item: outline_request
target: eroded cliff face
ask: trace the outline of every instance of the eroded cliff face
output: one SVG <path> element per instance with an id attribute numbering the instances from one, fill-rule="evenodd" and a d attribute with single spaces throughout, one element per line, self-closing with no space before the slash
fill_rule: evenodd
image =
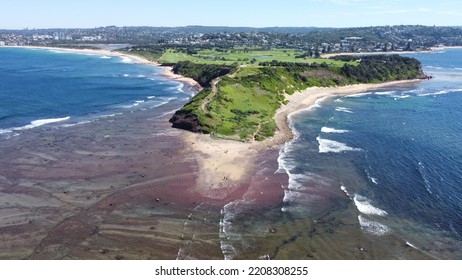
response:
<path id="1" fill-rule="evenodd" d="M 170 122 L 172 123 L 172 127 L 186 130 L 197 133 L 208 133 L 208 132 L 201 129 L 200 128 L 198 117 L 194 114 L 190 112 L 180 110 L 176 112 L 175 113 L 169 121 Z"/>

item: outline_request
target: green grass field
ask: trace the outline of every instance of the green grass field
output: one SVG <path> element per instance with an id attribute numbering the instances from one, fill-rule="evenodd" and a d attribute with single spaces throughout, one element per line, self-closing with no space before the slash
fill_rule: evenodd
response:
<path id="1" fill-rule="evenodd" d="M 319 70 L 307 66 L 290 68 L 278 66 L 274 67 L 268 66 L 264 67 L 250 65 L 246 65 L 238 68 L 233 74 L 221 77 L 216 86 L 199 94 L 188 104 L 182 109 L 184 113 L 192 113 L 197 117 L 201 126 L 201 131 L 212 133 L 216 137 L 227 138 L 245 141 L 254 140 L 261 140 L 273 136 L 276 126 L 273 116 L 282 103 L 286 102 L 284 94 L 304 89 L 312 83 L 315 85 L 324 86 L 336 85 L 332 78 L 314 77 L 303 79 L 303 75 Z M 335 66 L 325 66 L 330 69 Z"/>
<path id="2" fill-rule="evenodd" d="M 282 49 L 272 50 L 246 50 L 237 48 L 235 49 L 231 49 L 223 52 L 215 50 L 200 50 L 197 54 L 191 55 L 171 49 L 167 50 L 160 58 L 159 61 L 163 63 L 176 63 L 180 61 L 189 61 L 201 64 L 223 64 L 230 65 L 234 63 L 241 65 L 257 65 L 261 62 L 269 62 L 274 60 L 282 62 L 317 63 L 326 63 L 333 66 L 343 66 L 344 62 L 321 58 L 296 58 L 296 56 L 302 54 L 293 50 L 288 49 L 286 50 Z"/>
<path id="3" fill-rule="evenodd" d="M 172 49 L 165 51 L 158 61 L 171 64 L 186 61 L 194 64 L 182 68 L 182 74 L 191 77 L 201 76 L 206 74 L 201 72 L 204 67 L 199 65 L 229 65 L 238 66 L 237 71 L 232 71 L 231 75 L 221 77 L 217 85 L 201 93 L 182 109 L 184 113 L 190 113 L 198 117 L 201 131 L 212 133 L 216 137 L 220 137 L 246 141 L 253 140 L 261 140 L 273 136 L 276 126 L 273 117 L 277 109 L 281 104 L 286 102 L 284 94 L 304 89 L 309 86 L 331 86 L 343 82 L 339 81 L 334 82 L 333 69 L 338 69 L 346 63 L 354 65 L 358 62 L 345 62 L 319 58 L 295 58 L 303 53 L 288 49 L 268 50 L 252 50 L 240 48 L 225 50 L 201 50 L 192 55 Z M 303 63 L 303 65 L 288 67 L 259 66 L 260 62 L 274 62 Z M 326 77 L 319 77 L 311 73 L 318 73 L 322 71 L 328 72 L 330 76 Z M 324 64 L 320 71 L 316 66 L 312 68 L 306 65 L 313 63 Z"/>
<path id="4" fill-rule="evenodd" d="M 277 109 L 287 102 L 284 94 L 290 94 L 313 86 L 324 87 L 340 86 L 358 83 L 372 83 L 403 79 L 410 79 L 418 77 L 421 70 L 420 63 L 407 58 L 391 57 L 367 57 L 358 62 L 354 59 L 348 62 L 329 59 L 295 58 L 300 54 L 293 50 L 271 50 L 265 51 L 257 50 L 232 49 L 227 51 L 207 50 L 202 50 L 193 55 L 171 50 L 164 53 L 160 60 L 165 63 L 177 63 L 175 67 L 181 70 L 180 74 L 200 80 L 206 89 L 197 95 L 177 113 L 177 120 L 185 120 L 181 116 L 188 116 L 190 123 L 198 123 L 193 130 L 212 134 L 217 137 L 248 141 L 256 140 L 260 141 L 273 136 L 276 128 L 273 117 Z M 260 67 L 259 62 L 270 62 Z M 227 69 L 226 74 L 218 74 Z M 206 81 L 201 81 L 203 77 L 207 77 Z"/>

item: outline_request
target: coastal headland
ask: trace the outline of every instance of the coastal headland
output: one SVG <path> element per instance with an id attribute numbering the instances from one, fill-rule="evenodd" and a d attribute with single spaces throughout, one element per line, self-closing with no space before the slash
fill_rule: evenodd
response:
<path id="1" fill-rule="evenodd" d="M 361 84 L 333 87 L 313 87 L 285 95 L 286 102 L 274 113 L 275 135 L 262 140 L 241 141 L 214 138 L 206 134 L 199 134 L 172 128 L 168 122 L 169 116 L 152 116 L 145 111 L 126 116 L 114 116 L 110 121 L 97 121 L 89 132 L 85 125 L 57 130 L 50 129 L 30 132 L 23 137 L 1 143 L 2 156 L 0 166 L 8 176 L 0 176 L 1 188 L 8 196 L 0 201 L 10 206 L 2 208 L 1 247 L 0 259 L 183 259 L 263 258 L 366 259 L 403 257 L 413 259 L 428 258 L 423 254 L 407 246 L 393 236 L 380 239 L 361 233 L 352 204 L 342 204 L 320 217 L 301 220 L 297 233 L 285 231 L 284 224 L 272 220 L 271 215 L 278 215 L 288 178 L 286 174 L 278 172 L 277 158 L 280 150 L 293 136 L 288 121 L 290 114 L 308 108 L 323 98 L 356 93 L 417 82 L 418 79 L 372 84 Z M 249 226 L 246 236 L 234 236 L 230 227 L 231 219 L 244 219 L 246 213 L 258 213 L 258 225 Z M 159 67 L 161 65 L 138 56 L 102 50 L 78 50 L 57 48 L 61 51 L 126 57 L 137 63 L 144 63 Z M 193 79 L 172 73 L 171 67 L 164 67 L 163 76 L 186 84 L 199 91 L 202 87 Z M 227 213 L 238 206 L 244 207 L 231 218 Z M 301 247 L 299 243 L 310 237 L 310 245 Z M 230 246 L 229 242 L 238 242 L 241 246 Z M 314 235 L 305 236 L 305 232 L 318 232 Z M 245 238 L 245 242 L 240 243 L 238 238 Z"/>

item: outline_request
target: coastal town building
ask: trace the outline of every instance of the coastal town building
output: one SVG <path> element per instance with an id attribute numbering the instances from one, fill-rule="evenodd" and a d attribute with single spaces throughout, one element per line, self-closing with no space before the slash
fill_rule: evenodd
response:
<path id="1" fill-rule="evenodd" d="M 324 53 L 355 52 L 371 52 L 425 50 L 432 47 L 445 46 L 462 46 L 462 27 L 408 26 L 402 26 L 392 26 L 353 28 L 276 28 L 216 27 L 195 26 L 177 27 L 121 27 L 111 26 L 88 29 L 48 29 L 0 30 L 0 41 L 4 42 L 3 45 L 25 45 L 54 46 L 66 44 L 122 44 L 160 46 L 179 46 L 186 47 L 191 46 L 208 48 L 212 47 L 223 48 L 238 46 L 262 49 L 275 49 L 288 48 L 297 49 L 304 52 L 310 51 Z"/>

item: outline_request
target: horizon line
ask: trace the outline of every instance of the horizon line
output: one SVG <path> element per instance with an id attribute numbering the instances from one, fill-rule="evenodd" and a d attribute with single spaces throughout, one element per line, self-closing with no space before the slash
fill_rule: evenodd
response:
<path id="1" fill-rule="evenodd" d="M 35 27 L 13 28 L 0 28 L 0 30 L 9 31 L 41 30 L 58 29 L 93 29 L 113 27 L 120 28 L 185 28 L 192 27 L 215 28 L 244 28 L 257 29 L 280 28 L 305 28 L 328 29 L 338 29 L 361 28 L 384 27 L 407 26 L 437 27 L 445 27 L 462 28 L 462 25 L 436 25 L 414 24 L 392 24 L 390 25 L 373 25 L 341 27 L 315 26 L 266 26 L 262 27 L 248 26 L 238 26 L 216 25 L 194 25 L 172 26 L 168 26 L 132 25 L 128 25 L 122 26 L 112 25 L 92 27 Z"/>

